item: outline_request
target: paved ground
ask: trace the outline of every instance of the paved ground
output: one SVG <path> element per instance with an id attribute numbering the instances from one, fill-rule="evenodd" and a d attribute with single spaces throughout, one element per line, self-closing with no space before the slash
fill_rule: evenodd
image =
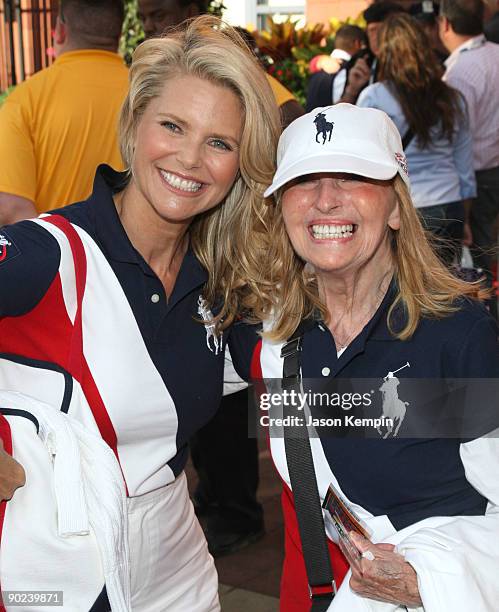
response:
<path id="1" fill-rule="evenodd" d="M 283 556 L 283 530 L 280 503 L 280 493 L 281 487 L 267 449 L 262 447 L 260 453 L 260 482 L 258 497 L 264 508 L 266 534 L 263 539 L 241 551 L 216 560 L 220 583 L 220 598 L 223 612 L 278 612 L 279 608 L 278 604 L 279 586 Z M 191 490 L 195 484 L 196 478 L 195 473 L 190 464 L 186 470 Z"/>

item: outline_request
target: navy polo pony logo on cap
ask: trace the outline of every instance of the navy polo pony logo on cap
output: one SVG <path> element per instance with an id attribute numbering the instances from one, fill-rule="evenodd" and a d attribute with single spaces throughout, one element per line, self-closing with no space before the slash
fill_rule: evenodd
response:
<path id="1" fill-rule="evenodd" d="M 322 144 L 324 145 L 327 138 L 328 142 L 331 140 L 332 133 L 334 126 L 334 122 L 328 122 L 324 112 L 320 112 L 314 117 L 314 122 L 317 131 L 316 136 L 316 142 L 320 144 L 319 137 L 322 133 Z"/>

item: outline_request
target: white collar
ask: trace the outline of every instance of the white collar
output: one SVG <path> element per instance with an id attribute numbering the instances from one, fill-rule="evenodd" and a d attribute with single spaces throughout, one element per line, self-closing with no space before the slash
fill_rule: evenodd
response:
<path id="1" fill-rule="evenodd" d="M 348 61 L 351 59 L 351 55 L 347 52 L 341 49 L 334 49 L 331 54 L 331 57 L 334 58 L 343 60 Z"/>
<path id="2" fill-rule="evenodd" d="M 449 56 L 444 62 L 447 69 L 448 69 L 455 64 L 460 54 L 463 52 L 475 49 L 481 47 L 486 41 L 485 35 L 483 33 L 474 37 L 470 38 L 457 47 Z"/>

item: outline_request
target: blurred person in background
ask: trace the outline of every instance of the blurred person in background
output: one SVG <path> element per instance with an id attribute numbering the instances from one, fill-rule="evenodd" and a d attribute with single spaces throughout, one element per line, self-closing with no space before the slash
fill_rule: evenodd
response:
<path id="1" fill-rule="evenodd" d="M 365 32 L 361 27 L 355 25 L 347 24 L 342 26 L 338 29 L 334 38 L 334 48 L 330 55 L 323 54 L 315 56 L 310 62 L 309 67 L 310 72 L 313 74 L 321 70 L 329 74 L 334 74 L 361 49 L 367 46 L 367 38 Z"/>
<path id="2" fill-rule="evenodd" d="M 370 5 L 364 12 L 363 16 L 366 22 L 366 32 L 368 40 L 369 53 L 364 51 L 359 52 L 357 56 L 353 57 L 343 70 L 339 72 L 333 84 L 332 103 L 343 102 L 355 104 L 360 93 L 367 85 L 377 81 L 378 32 L 382 24 L 391 14 L 404 11 L 400 4 L 387 1 L 381 1 Z"/>
<path id="3" fill-rule="evenodd" d="M 361 49 L 367 47 L 367 36 L 365 32 L 361 27 L 355 25 L 347 24 L 339 28 L 335 37 L 335 47 L 330 57 L 341 59 L 347 61 Z"/>
<path id="4" fill-rule="evenodd" d="M 426 227 L 436 235 L 446 239 L 439 245 L 439 252 L 447 265 L 451 264 L 461 245 L 464 221 L 464 202 L 476 197 L 476 186 L 472 160 L 472 143 L 464 101 L 458 92 L 442 81 L 442 69 L 434 55 L 427 35 L 418 22 L 408 14 L 393 14 L 384 22 L 379 32 L 378 69 L 379 81 L 363 90 L 358 99 L 359 106 L 376 108 L 385 111 L 395 123 L 401 135 L 411 177 L 411 192 L 412 198 L 421 215 Z"/>
<path id="5" fill-rule="evenodd" d="M 448 56 L 448 52 L 443 45 L 439 35 L 438 17 L 439 5 L 431 0 L 424 0 L 421 2 L 417 2 L 411 5 L 408 12 L 422 25 L 430 41 L 431 46 L 436 56 L 442 64 Z"/>
<path id="6" fill-rule="evenodd" d="M 348 24 L 339 28 L 335 36 L 334 43 L 335 47 L 330 56 L 324 55 L 318 56 L 310 62 L 310 69 L 312 73 L 307 86 L 307 92 L 306 111 L 308 112 L 314 108 L 331 104 L 333 92 L 333 84 L 337 74 L 347 63 L 363 49 L 367 48 L 367 37 L 365 31 L 358 26 Z"/>
<path id="7" fill-rule="evenodd" d="M 484 33 L 488 41 L 495 43 L 499 43 L 499 4 L 498 0 L 485 0 L 484 6 L 485 10 L 485 16 Z"/>
<path id="8" fill-rule="evenodd" d="M 208 0 L 138 0 L 138 16 L 142 24 L 147 39 L 153 36 L 160 36 L 167 28 L 174 27 L 186 20 L 197 16 L 203 14 L 207 11 Z"/>
<path id="9" fill-rule="evenodd" d="M 497 233 L 496 224 L 499 211 L 499 45 L 486 40 L 483 31 L 484 6 L 482 0 L 442 0 L 440 7 L 440 17 L 439 24 L 441 40 L 451 54 L 446 61 L 446 71 L 444 77 L 446 83 L 461 92 L 467 103 L 473 146 L 473 164 L 476 175 L 477 187 L 477 198 L 469 209 L 469 225 L 465 228 L 467 239 L 470 243 L 475 266 L 482 268 L 486 273 L 490 284 L 493 279 L 492 269 L 497 245 Z M 492 314 L 497 317 L 497 300 L 494 296 L 489 303 Z"/>
<path id="10" fill-rule="evenodd" d="M 124 15 L 123 0 L 62 0 L 56 21 L 54 39 L 56 62 L 19 85 L 7 98 L 0 111 L 0 226 L 35 216 L 71 201 L 81 200 L 90 194 L 96 167 L 101 163 L 108 163 L 118 170 L 123 167 L 117 140 L 117 127 L 119 112 L 128 88 L 128 71 L 117 52 Z"/>

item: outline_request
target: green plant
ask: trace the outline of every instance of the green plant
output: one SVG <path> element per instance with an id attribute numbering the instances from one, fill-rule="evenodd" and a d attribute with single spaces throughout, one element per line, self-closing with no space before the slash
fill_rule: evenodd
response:
<path id="1" fill-rule="evenodd" d="M 312 53 L 312 49 L 316 49 L 319 53 L 323 53 L 328 46 L 332 49 L 334 40 L 327 28 L 322 24 L 308 25 L 303 28 L 297 28 L 295 23 L 289 18 L 285 21 L 281 23 L 275 23 L 271 17 L 267 17 L 267 24 L 268 30 L 252 33 L 262 53 L 274 62 L 279 62 L 294 57 L 294 53 L 298 50 L 304 51 Z"/>
<path id="2" fill-rule="evenodd" d="M 208 11 L 209 13 L 218 17 L 222 17 L 223 10 L 227 8 L 224 5 L 222 0 L 212 0 L 209 5 L 208 7 Z"/>
<path id="3" fill-rule="evenodd" d="M 0 106 L 2 106 L 2 105 L 9 94 L 14 88 L 14 86 L 13 86 L 11 87 L 10 87 L 6 90 L 2 92 L 0 92 Z"/>
<path id="4" fill-rule="evenodd" d="M 306 100 L 306 85 L 308 77 L 308 63 L 303 60 L 296 60 L 293 58 L 287 58 L 269 65 L 267 69 L 268 73 L 281 82 L 286 88 L 292 92 L 299 103 L 304 107 Z"/>
<path id="5" fill-rule="evenodd" d="M 125 0 L 125 18 L 123 26 L 122 36 L 120 42 L 120 52 L 128 65 L 131 61 L 131 57 L 133 52 L 136 47 L 144 38 L 144 34 L 142 25 L 137 15 L 137 0 Z"/>

